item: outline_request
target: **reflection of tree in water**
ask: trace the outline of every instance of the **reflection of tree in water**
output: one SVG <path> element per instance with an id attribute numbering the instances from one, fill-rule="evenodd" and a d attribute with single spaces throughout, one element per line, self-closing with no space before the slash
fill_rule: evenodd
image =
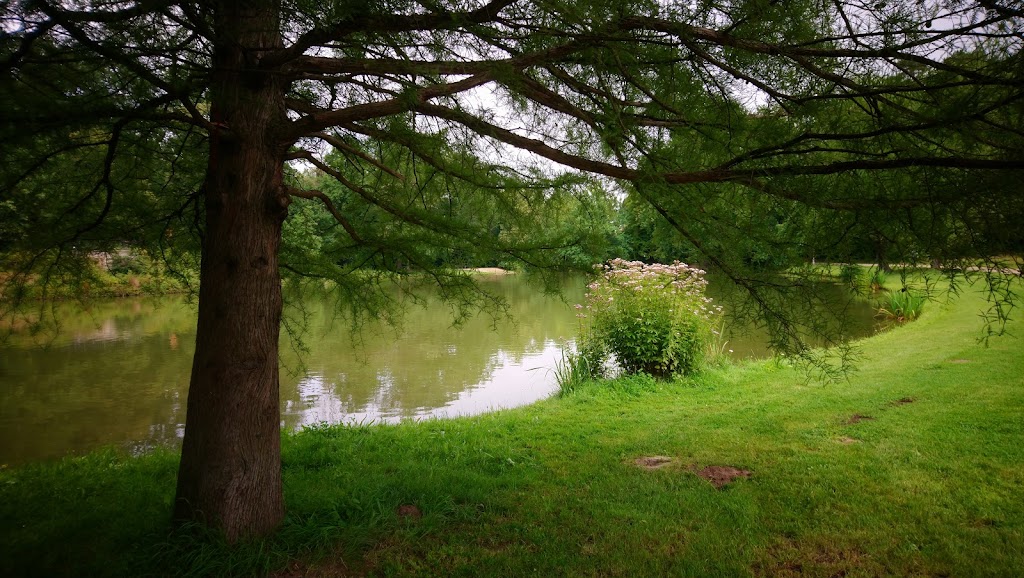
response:
<path id="1" fill-rule="evenodd" d="M 183 424 L 191 359 L 195 344 L 195 309 L 180 298 L 158 299 L 123 299 L 89 303 L 87 308 L 71 302 L 53 306 L 52 315 L 60 320 L 58 332 L 33 333 L 27 328 L 9 334 L 0 351 L 0 463 L 14 464 L 84 452 L 103 445 L 137 447 L 177 444 Z M 569 339 L 577 327 L 570 309 L 555 297 L 548 298 L 518 279 L 508 278 L 486 283 L 509 301 L 513 322 L 501 319 L 495 326 L 487 315 L 468 320 L 461 329 L 451 328 L 451 309 L 434 299 L 426 298 L 426 307 L 410 307 L 401 335 L 382 328 L 361 333 L 362 346 L 354 346 L 346 324 L 333 320 L 331 305 L 317 302 L 306 305 L 313 317 L 305 339 L 310 351 L 303 357 L 308 373 L 300 377 L 282 371 L 282 406 L 287 427 L 316 420 L 310 415 L 324 415 L 324 408 L 332 420 L 341 421 L 346 413 L 372 407 L 411 413 L 417 408 L 437 408 L 486 379 L 502 359 L 519 360 L 543 347 L 545 341 Z M 286 364 L 299 365 L 287 344 L 282 344 Z M 566 286 L 571 293 L 581 282 Z"/>
<path id="2" fill-rule="evenodd" d="M 813 318 L 820 324 L 819 331 L 823 331 L 832 340 L 845 341 L 857 339 L 872 335 L 884 327 L 876 322 L 872 302 L 851 292 L 848 288 L 834 283 L 804 283 L 805 292 L 802 299 L 794 299 L 789 305 L 803 318 Z M 707 291 L 710 296 L 735 314 L 726 316 L 722 329 L 725 348 L 734 359 L 758 358 L 770 357 L 773 353 L 770 348 L 771 336 L 766 328 L 753 324 L 751 319 L 743 315 L 742 311 L 751 304 L 743 302 L 750 296 L 744 294 L 738 295 L 723 290 L 723 285 L 713 280 Z M 829 345 L 829 340 L 808 328 L 800 333 L 810 347 L 825 347 Z"/>
<path id="3" fill-rule="evenodd" d="M 11 463 L 58 457 L 68 452 L 84 452 L 102 445 L 154 445 L 174 442 L 176 425 L 183 423 L 189 371 L 194 342 L 194 310 L 175 299 L 158 302 L 150 300 L 122 300 L 90 304 L 88 310 L 72 303 L 57 305 L 55 314 L 60 320 L 60 332 L 45 337 L 26 333 L 11 335 L 0 358 L 0 461 Z M 170 335 L 178 335 L 178 349 L 171 348 Z M 37 345 L 42 339 L 46 347 Z"/>
<path id="4" fill-rule="evenodd" d="M 412 415 L 418 410 L 442 407 L 466 391 L 487 380 L 502 364 L 521 363 L 525 355 L 539 353 L 549 341 L 564 342 L 572 337 L 577 327 L 574 311 L 556 296 L 546 296 L 520 279 L 505 277 L 486 281 L 487 288 L 508 300 L 510 319 L 493 319 L 486 315 L 477 316 L 456 327 L 451 327 L 451 310 L 436 298 L 427 296 L 423 305 L 413 305 L 406 311 L 403 325 L 399 331 L 381 327 L 364 329 L 355 339 L 342 322 L 332 322 L 333 312 L 329 305 L 320 305 L 310 312 L 309 330 L 303 338 L 310 351 L 305 356 L 305 375 L 300 377 L 282 376 L 282 398 L 287 422 L 304 422 L 301 412 L 314 407 L 326 419 L 343 419 L 345 413 L 361 412 L 369 408 L 391 414 Z M 578 279 L 565 287 L 570 294 L 582 292 L 582 282 Z M 296 364 L 295 353 L 287 353 L 285 363 Z"/>
<path id="5" fill-rule="evenodd" d="M 30 304 L 21 312 L 20 319 L 30 319 L 30 323 L 21 324 L 4 334 L 4 346 L 22 349 L 63 346 L 72 343 L 86 345 L 96 341 L 111 340 L 125 341 L 135 336 L 163 333 L 169 336 L 174 333 L 192 334 L 195 330 L 195 308 L 178 295 L 159 298 L 129 298 L 88 301 L 82 303 L 74 301 L 42 304 Z"/>

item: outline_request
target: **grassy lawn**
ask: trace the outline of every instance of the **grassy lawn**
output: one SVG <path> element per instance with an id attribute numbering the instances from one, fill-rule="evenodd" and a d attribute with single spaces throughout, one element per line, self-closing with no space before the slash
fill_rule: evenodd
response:
<path id="1" fill-rule="evenodd" d="M 285 437 L 284 475 L 289 517 L 279 534 L 267 541 L 230 548 L 188 530 L 171 531 L 167 525 L 177 460 L 169 451 L 132 459 L 105 452 L 52 464 L 0 472 L 0 572 L 4 575 L 89 575 L 196 574 L 498 576 L 1010 576 L 1024 569 L 1024 341 L 1007 335 L 980 346 L 982 297 L 970 291 L 952 304 L 928 302 L 920 320 L 864 341 L 858 371 L 847 382 L 825 385 L 806 382 L 803 372 L 776 360 L 715 369 L 695 379 L 670 383 L 635 378 L 588 385 L 567 397 L 481 417 L 390 426 L 316 429 Z M 719 489 L 693 472 L 708 466 L 732 466 L 752 473 Z M 637 467 L 636 458 L 661 455 L 673 460 L 653 471 Z"/>

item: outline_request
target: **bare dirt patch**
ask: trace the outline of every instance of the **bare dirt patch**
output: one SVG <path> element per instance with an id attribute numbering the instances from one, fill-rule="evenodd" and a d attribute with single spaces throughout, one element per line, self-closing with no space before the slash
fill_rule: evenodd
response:
<path id="1" fill-rule="evenodd" d="M 674 458 L 666 456 L 645 456 L 634 459 L 634 464 L 639 467 L 648 470 L 654 470 L 663 468 L 671 464 L 675 461 Z"/>
<path id="2" fill-rule="evenodd" d="M 861 441 L 850 437 L 845 436 L 838 439 L 838 442 L 844 445 L 849 445 L 859 443 Z"/>
<path id="3" fill-rule="evenodd" d="M 894 401 L 893 400 L 892 405 L 897 406 L 901 406 L 916 402 L 916 398 L 910 397 L 904 397 Z"/>
<path id="4" fill-rule="evenodd" d="M 881 576 L 889 574 L 865 552 L 854 546 L 815 540 L 807 542 L 790 539 L 781 539 L 774 544 L 760 550 L 755 556 L 755 561 L 751 569 L 754 576 L 761 578 L 795 578 L 811 576 L 839 578 L 851 575 Z"/>
<path id="5" fill-rule="evenodd" d="M 398 518 L 413 520 L 419 520 L 423 515 L 421 511 L 417 506 L 409 504 L 398 505 L 397 512 Z"/>
<path id="6" fill-rule="evenodd" d="M 857 413 L 852 415 L 851 417 L 844 421 L 844 425 L 853 425 L 865 421 L 870 420 L 874 420 L 875 418 L 871 416 Z"/>
<path id="7" fill-rule="evenodd" d="M 748 478 L 752 475 L 751 471 L 741 469 L 730 466 L 708 466 L 698 471 L 696 465 L 689 468 L 698 476 L 708 481 L 717 489 L 719 489 L 739 478 Z"/>
<path id="8" fill-rule="evenodd" d="M 355 571 L 347 566 L 339 550 L 318 560 L 311 562 L 304 560 L 293 560 L 285 569 L 269 574 L 270 578 L 328 578 L 339 577 L 362 576 L 362 572 Z"/>

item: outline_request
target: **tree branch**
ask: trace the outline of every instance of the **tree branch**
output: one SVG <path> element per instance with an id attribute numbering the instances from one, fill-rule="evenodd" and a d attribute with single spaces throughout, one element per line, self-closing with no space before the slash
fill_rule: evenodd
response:
<path id="1" fill-rule="evenodd" d="M 80 14 L 92 14 L 92 12 L 82 13 L 69 12 L 57 9 L 44 2 L 39 4 L 41 10 L 76 40 L 97 54 L 127 68 L 154 87 L 159 89 L 182 104 L 196 123 L 202 124 L 206 123 L 206 119 L 190 99 L 185 92 L 173 86 L 158 75 L 144 66 L 134 58 L 130 57 L 121 49 L 116 49 L 94 40 L 76 23 L 94 21 L 83 17 L 75 17 Z M 136 7 L 142 14 L 150 10 L 142 10 L 142 4 Z M 125 9 L 124 13 L 136 14 L 132 9 Z"/>
<path id="2" fill-rule="evenodd" d="M 383 163 L 375 158 L 357 149 L 335 136 L 328 133 L 317 133 L 311 136 L 316 137 L 326 142 L 335 148 L 354 155 L 362 159 L 381 170 L 402 181 L 406 180 L 405 176 L 399 172 L 387 166 Z"/>
<path id="3" fill-rule="evenodd" d="M 261 60 L 261 65 L 268 69 L 282 65 L 302 56 L 310 48 L 332 41 L 336 41 L 356 33 L 404 32 L 438 30 L 456 30 L 471 25 L 494 21 L 502 10 L 517 0 L 493 0 L 475 10 L 464 12 L 454 12 L 442 11 L 431 14 L 399 15 L 387 15 L 366 13 L 346 18 L 335 24 L 324 27 L 316 27 L 301 35 L 295 43 L 285 48 L 267 53 Z"/>
<path id="4" fill-rule="evenodd" d="M 699 39 L 721 46 L 726 46 L 759 54 L 783 56 L 793 59 L 800 58 L 849 58 L 870 59 L 889 58 L 917 63 L 932 69 L 953 73 L 975 81 L 1012 86 L 1024 86 L 1024 78 L 1007 78 L 985 75 L 975 71 L 941 62 L 919 55 L 901 51 L 927 42 L 923 40 L 898 46 L 878 49 L 814 48 L 791 45 L 773 44 L 742 38 L 707 28 L 689 25 L 664 19 L 636 16 L 624 18 L 619 25 L 625 30 L 641 30 L 656 31 L 673 35 L 681 39 Z"/>
<path id="5" fill-rule="evenodd" d="M 416 105 L 441 96 L 449 96 L 481 86 L 494 80 L 492 74 L 485 72 L 460 81 L 430 86 L 408 92 L 397 98 L 371 103 L 355 105 L 341 109 L 325 110 L 295 99 L 287 99 L 287 105 L 308 115 L 293 122 L 285 137 L 290 143 L 310 133 L 314 133 L 333 126 L 388 116 L 415 109 Z"/>
<path id="6" fill-rule="evenodd" d="M 1024 159 L 986 159 L 950 156 L 942 157 L 911 157 L 882 160 L 867 159 L 810 165 L 790 165 L 763 167 L 748 169 L 715 169 L 703 171 L 675 172 L 652 172 L 585 158 L 552 148 L 541 141 L 522 136 L 463 112 L 425 103 L 416 107 L 419 112 L 463 125 L 482 136 L 490 137 L 569 167 L 614 178 L 637 182 L 662 182 L 675 185 L 703 182 L 729 182 L 748 183 L 764 177 L 781 176 L 827 175 L 860 170 L 876 171 L 915 167 L 929 167 L 963 169 L 1006 170 L 1024 170 Z M 849 205 L 829 205 L 833 208 L 854 208 Z"/>
<path id="7" fill-rule="evenodd" d="M 283 192 L 289 196 L 301 198 L 309 200 L 317 200 L 321 201 L 333 217 L 344 229 L 353 241 L 359 243 L 363 243 L 362 239 L 351 224 L 337 209 L 333 202 L 326 194 L 319 190 L 310 190 L 300 189 L 288 186 L 283 186 Z"/>

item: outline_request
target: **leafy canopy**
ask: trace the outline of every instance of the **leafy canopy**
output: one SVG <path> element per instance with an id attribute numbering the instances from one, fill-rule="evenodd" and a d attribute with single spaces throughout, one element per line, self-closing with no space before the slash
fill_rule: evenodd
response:
<path id="1" fill-rule="evenodd" d="M 283 275 L 333 279 L 358 293 L 360 268 L 397 276 L 412 269 L 433 271 L 441 284 L 466 285 L 461 266 L 496 264 L 548 269 L 608 257 L 610 191 L 626 196 L 625 237 L 651 259 L 690 258 L 742 286 L 752 311 L 779 333 L 782 347 L 801 347 L 791 308 L 783 306 L 802 285 L 769 281 L 763 272 L 814 259 L 911 261 L 926 257 L 950 263 L 1021 249 L 1021 202 L 1014 183 L 1022 165 L 1021 11 L 1005 3 L 946 0 L 915 2 L 712 0 L 669 2 L 383 1 L 206 3 L 105 1 L 7 3 L 2 10 L 0 216 L 0 266 L 9 271 L 37 271 L 83 260 L 83 251 L 131 243 L 174 260 L 197 254 L 205 232 L 201 185 L 211 142 L 235 135 L 215 102 L 225 72 L 217 54 L 245 42 L 237 66 L 253 86 L 274 80 L 280 88 L 279 113 L 266 127 L 266 141 L 288 170 L 283 194 L 294 199 L 282 254 Z M 242 24 L 259 20 L 263 33 L 244 37 Z"/>

